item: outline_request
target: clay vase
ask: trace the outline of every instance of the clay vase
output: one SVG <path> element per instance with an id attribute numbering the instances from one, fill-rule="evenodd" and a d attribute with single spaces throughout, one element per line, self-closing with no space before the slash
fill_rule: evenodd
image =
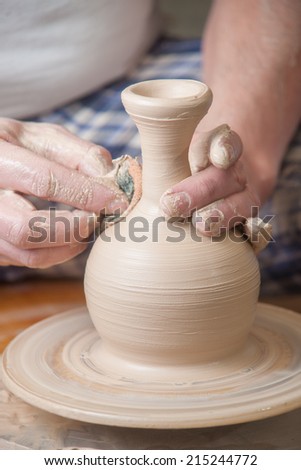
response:
<path id="1" fill-rule="evenodd" d="M 254 319 L 259 287 L 259 273 L 257 260 L 249 243 L 236 237 L 231 231 L 227 236 L 213 239 L 206 237 L 196 237 L 191 221 L 180 222 L 168 221 L 162 215 L 159 206 L 160 196 L 174 184 L 190 175 L 188 160 L 188 148 L 196 126 L 209 109 L 212 98 L 211 92 L 205 84 L 190 80 L 153 80 L 132 85 L 123 91 L 122 100 L 126 110 L 136 124 L 140 134 L 143 162 L 143 194 L 141 200 L 126 219 L 106 229 L 95 243 L 87 263 L 85 277 L 85 291 L 88 310 L 101 339 L 98 348 L 99 367 L 106 373 L 141 381 L 143 377 L 152 382 L 178 381 L 183 379 L 195 380 L 204 368 L 238 355 L 245 346 Z"/>

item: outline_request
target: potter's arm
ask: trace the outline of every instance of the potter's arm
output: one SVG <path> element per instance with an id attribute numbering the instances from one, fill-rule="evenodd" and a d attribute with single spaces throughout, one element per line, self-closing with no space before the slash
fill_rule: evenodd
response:
<path id="1" fill-rule="evenodd" d="M 286 1 L 256 0 L 245 2 L 238 0 L 217 0 L 214 4 L 208 21 L 204 37 L 204 80 L 213 90 L 213 105 L 197 130 L 191 145 L 190 156 L 193 170 L 197 170 L 204 166 L 204 150 L 211 148 L 204 144 L 205 132 L 226 122 L 242 137 L 244 149 L 241 158 L 225 172 L 211 166 L 172 188 L 172 193 L 184 192 L 188 194 L 191 205 L 187 209 L 200 208 L 214 202 L 213 208 L 206 208 L 206 212 L 201 212 L 199 216 L 217 216 L 218 224 L 212 224 L 212 230 L 218 230 L 222 226 L 226 227 L 239 217 L 243 219 L 252 215 L 252 207 L 260 206 L 272 192 L 286 147 L 300 119 L 301 101 L 301 4 L 299 0 Z M 237 159 L 237 142 L 232 142 L 232 147 Z M 204 224 L 199 223 L 198 227 L 200 232 L 204 233 Z"/>

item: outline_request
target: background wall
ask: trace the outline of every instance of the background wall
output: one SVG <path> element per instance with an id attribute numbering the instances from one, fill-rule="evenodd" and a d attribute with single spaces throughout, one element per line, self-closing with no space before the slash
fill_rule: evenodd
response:
<path id="1" fill-rule="evenodd" d="M 161 11 L 163 31 L 167 37 L 188 38 L 192 38 L 201 37 L 208 12 L 212 3 L 212 0 L 158 0 L 159 9 Z"/>

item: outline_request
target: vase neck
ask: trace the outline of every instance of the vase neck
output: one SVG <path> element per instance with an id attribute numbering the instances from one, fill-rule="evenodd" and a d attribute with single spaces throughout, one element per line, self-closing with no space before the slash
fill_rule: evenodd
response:
<path id="1" fill-rule="evenodd" d="M 141 147 L 143 163 L 143 177 L 142 181 L 143 193 L 143 199 L 158 205 L 160 199 L 163 193 L 174 185 L 187 177 L 191 175 L 188 159 L 188 150 L 193 133 L 198 122 L 198 119 L 190 119 L 158 122 L 150 119 L 133 117 L 139 131 L 141 142 Z"/>
<path id="2" fill-rule="evenodd" d="M 188 159 L 188 150 L 193 133 L 198 123 L 207 112 L 212 100 L 212 94 L 209 88 L 203 83 L 192 80 L 155 80 L 138 83 L 130 86 L 122 92 L 122 101 L 127 112 L 132 118 L 136 124 L 140 134 L 143 164 L 143 199 L 158 205 L 161 196 L 168 189 L 190 175 L 190 171 Z"/>

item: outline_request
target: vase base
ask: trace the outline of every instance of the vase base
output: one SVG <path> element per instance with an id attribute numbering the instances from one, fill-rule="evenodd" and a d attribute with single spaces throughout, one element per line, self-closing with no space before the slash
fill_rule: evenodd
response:
<path id="1" fill-rule="evenodd" d="M 87 422 L 119 426 L 154 428 L 187 428 L 216 426 L 257 420 L 280 414 L 301 406 L 301 316 L 291 311 L 265 304 L 258 304 L 255 324 L 244 348 L 236 355 L 214 363 L 189 366 L 157 367 L 146 367 L 110 359 L 102 348 L 102 342 L 92 324 L 85 307 L 49 318 L 27 329 L 11 342 L 3 356 L 3 379 L 7 387 L 19 397 L 32 405 L 56 414 Z"/>

